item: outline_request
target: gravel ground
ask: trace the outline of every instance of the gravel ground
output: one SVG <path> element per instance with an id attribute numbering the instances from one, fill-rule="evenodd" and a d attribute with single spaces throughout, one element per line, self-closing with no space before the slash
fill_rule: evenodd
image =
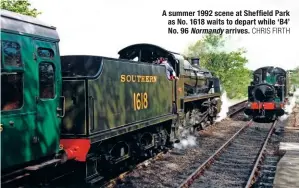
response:
<path id="1" fill-rule="evenodd" d="M 264 141 L 271 127 L 271 123 L 255 123 L 247 128 L 241 133 L 235 139 L 230 146 L 226 149 L 209 169 L 205 171 L 204 175 L 202 176 L 193 183 L 191 187 L 206 187 L 210 188 L 217 187 L 244 187 L 247 182 L 259 151 L 262 146 Z"/>
<path id="2" fill-rule="evenodd" d="M 157 160 L 150 164 L 145 168 L 135 170 L 123 179 L 122 183 L 120 183 L 115 187 L 153 187 L 157 188 L 162 187 L 178 187 L 198 166 L 208 159 L 210 155 L 214 152 L 222 145 L 247 122 L 243 121 L 236 121 L 238 118 L 238 116 L 233 120 L 225 120 L 212 126 L 208 127 L 205 131 L 201 131 L 194 135 L 190 136 L 183 140 L 170 152 L 166 154 L 159 160 Z M 244 119 L 240 115 L 238 119 Z"/>

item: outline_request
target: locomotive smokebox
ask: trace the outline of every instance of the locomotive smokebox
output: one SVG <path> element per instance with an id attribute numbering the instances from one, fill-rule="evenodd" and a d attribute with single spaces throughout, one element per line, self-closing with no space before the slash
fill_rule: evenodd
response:
<path id="1" fill-rule="evenodd" d="M 191 64 L 194 66 L 200 67 L 200 60 L 201 59 L 197 58 L 193 57 L 195 58 L 191 58 Z"/>
<path id="2" fill-rule="evenodd" d="M 256 87 L 253 91 L 254 93 L 253 95 L 256 100 L 261 102 L 265 102 L 273 99 L 274 97 L 274 90 L 273 86 L 265 84 L 257 86 Z"/>

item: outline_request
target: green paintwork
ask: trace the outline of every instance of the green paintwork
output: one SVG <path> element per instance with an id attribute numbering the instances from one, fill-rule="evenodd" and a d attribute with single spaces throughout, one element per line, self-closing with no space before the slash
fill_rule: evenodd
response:
<path id="1" fill-rule="evenodd" d="M 147 64 L 138 62 L 134 63 L 128 63 L 123 61 L 113 60 L 109 60 L 103 59 L 103 71 L 99 78 L 95 80 L 89 80 L 89 95 L 94 97 L 95 110 L 94 113 L 94 124 L 95 126 L 93 132 L 103 131 L 127 124 L 168 114 L 171 114 L 172 110 L 172 81 L 167 80 L 164 67 L 160 66 Z M 142 93 L 146 92 L 148 96 L 148 109 L 134 110 L 133 103 L 133 92 L 138 93 Z M 157 76 L 157 82 L 120 82 L 121 75 L 128 75 Z"/>
<path id="2" fill-rule="evenodd" d="M 131 61 L 106 58 L 101 58 L 100 73 L 94 78 L 72 77 L 65 78 L 63 82 L 63 94 L 66 99 L 65 107 L 66 111 L 66 115 L 63 119 L 62 132 L 63 137 L 73 136 L 74 134 L 79 135 L 91 135 L 101 133 L 115 128 L 133 125 L 128 131 L 138 129 L 147 126 L 152 122 L 159 123 L 162 119 L 167 120 L 173 119 L 172 112 L 172 102 L 175 101 L 172 94 L 174 85 L 173 81 L 167 80 L 165 67 L 163 66 Z M 141 109 L 134 108 L 134 93 L 147 93 L 148 104 L 147 108 Z M 132 74 L 137 77 L 130 81 L 127 80 L 128 77 L 132 78 Z M 171 115 L 163 119 L 161 116 Z M 111 137 L 109 135 L 111 132 L 103 137 Z M 94 61 L 90 57 L 89 62 Z M 80 62 L 86 64 L 88 62 Z M 116 135 L 121 134 L 116 132 Z"/>
<path id="3" fill-rule="evenodd" d="M 87 118 L 86 109 L 86 81 L 84 80 L 64 80 L 63 83 L 63 96 L 65 96 L 65 110 L 66 114 L 64 118 L 63 119 L 62 125 L 61 134 L 66 135 L 74 135 L 74 133 L 77 135 L 85 135 L 86 133 L 86 128 L 85 130 Z"/>
<path id="4" fill-rule="evenodd" d="M 5 72 L 14 72 L 19 71 L 23 72 L 23 105 L 20 109 L 8 111 L 1 111 L 1 123 L 3 129 L 1 133 L 1 169 L 6 169 L 10 167 L 39 159 L 45 156 L 51 155 L 58 151 L 59 147 L 60 121 L 62 120 L 57 115 L 57 110 L 61 89 L 60 57 L 58 47 L 58 40 L 46 41 L 42 42 L 43 38 L 34 40 L 32 36 L 24 34 L 13 34 L 13 32 L 3 31 L 1 29 L 1 40 L 13 41 L 18 43 L 21 47 L 21 54 L 22 62 L 24 66 L 20 68 L 14 67 L 5 67 L 2 60 L 1 63 L 1 74 Z M 38 64 L 43 61 L 52 62 L 55 67 L 55 82 L 56 98 L 45 101 L 36 98 L 39 94 L 39 71 Z M 50 48 L 54 51 L 55 55 L 53 59 L 42 59 L 37 55 L 37 47 L 43 47 Z M 34 36 L 37 38 L 40 36 Z"/>
<path id="5" fill-rule="evenodd" d="M 153 118 L 172 113 L 172 81 L 170 81 L 166 78 L 165 67 L 138 62 L 128 62 L 117 60 L 103 59 L 103 71 L 99 77 L 95 80 L 88 80 L 89 89 L 88 87 L 89 96 L 94 96 L 94 129 L 92 132 L 102 131 L 122 126 L 126 124 Z M 148 97 L 148 109 L 134 110 L 133 103 L 133 92 L 138 93 L 142 93 L 146 92 Z M 121 82 L 121 75 L 132 75 L 153 76 L 157 76 L 157 82 Z"/>
<path id="6" fill-rule="evenodd" d="M 39 151 L 37 152 L 36 157 L 39 158 L 53 153 L 59 150 L 60 128 L 61 119 L 57 115 L 57 108 L 59 105 L 59 98 L 61 94 L 61 84 L 62 86 L 61 72 L 60 55 L 58 49 L 58 43 L 53 41 L 48 41 L 34 40 L 34 49 L 38 49 L 39 47 L 43 48 L 52 49 L 54 52 L 54 59 L 44 58 L 36 55 L 36 61 L 38 65 L 43 62 L 49 62 L 54 65 L 55 75 L 55 97 L 52 99 L 38 99 L 37 104 L 37 117 L 36 124 L 37 132 L 36 134 L 40 141 L 39 145 L 40 145 Z"/>
<path id="7" fill-rule="evenodd" d="M 265 81 L 266 79 L 266 83 L 268 83 L 272 85 L 276 83 L 276 80 L 275 75 L 270 75 L 266 76 L 266 77 Z"/>
<path id="8" fill-rule="evenodd" d="M 147 63 L 101 57 L 99 56 L 62 56 L 63 74 L 63 95 L 66 99 L 66 114 L 63 119 L 62 132 L 62 138 L 68 138 L 83 135 L 89 136 L 94 142 L 112 137 L 152 125 L 160 123 L 177 118 L 173 111 L 173 102 L 176 102 L 179 113 L 183 112 L 181 104 L 181 99 L 183 99 L 183 103 L 206 100 L 220 97 L 220 93 L 200 94 L 186 97 L 184 94 L 184 81 L 190 78 L 182 73 L 179 80 L 172 81 L 167 79 L 164 66 Z M 135 109 L 133 103 L 134 93 L 147 93 L 148 97 L 148 108 L 139 110 Z M 197 83 L 199 87 L 206 85 L 207 78 L 201 76 Z M 185 74 L 184 67 L 180 66 L 181 70 L 180 72 Z M 221 101 L 217 105 L 218 112 L 220 111 Z M 141 77 L 135 77 L 132 82 L 132 75 Z M 151 79 L 155 75 L 155 80 Z M 130 81 L 127 80 L 129 75 Z"/>

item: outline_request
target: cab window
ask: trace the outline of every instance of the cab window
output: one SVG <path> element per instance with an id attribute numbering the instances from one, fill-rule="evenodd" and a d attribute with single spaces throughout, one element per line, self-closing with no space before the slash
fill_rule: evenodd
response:
<path id="1" fill-rule="evenodd" d="M 51 99 L 55 97 L 55 89 L 54 85 L 55 79 L 55 73 L 54 75 L 55 70 L 53 64 L 48 62 L 41 62 L 39 65 L 39 90 L 40 98 L 43 99 Z"/>
<path id="2" fill-rule="evenodd" d="M 3 73 L 2 71 L 1 76 L 1 111 L 7 111 L 19 109 L 23 106 L 23 77 L 22 73 L 15 73 L 17 72 L 9 73 Z"/>

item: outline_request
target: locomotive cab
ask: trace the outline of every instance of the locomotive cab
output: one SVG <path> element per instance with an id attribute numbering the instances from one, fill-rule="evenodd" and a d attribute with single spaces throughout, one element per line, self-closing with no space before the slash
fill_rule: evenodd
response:
<path id="1" fill-rule="evenodd" d="M 171 52 L 161 47 L 152 44 L 142 43 L 141 44 L 137 44 L 131 45 L 122 49 L 118 52 L 119 56 L 119 59 L 134 60 L 140 62 L 145 62 L 151 64 L 155 64 L 158 58 L 162 58 L 167 59 L 170 64 L 176 73 L 176 74 L 179 78 L 180 72 L 180 54 L 173 52 Z"/>

